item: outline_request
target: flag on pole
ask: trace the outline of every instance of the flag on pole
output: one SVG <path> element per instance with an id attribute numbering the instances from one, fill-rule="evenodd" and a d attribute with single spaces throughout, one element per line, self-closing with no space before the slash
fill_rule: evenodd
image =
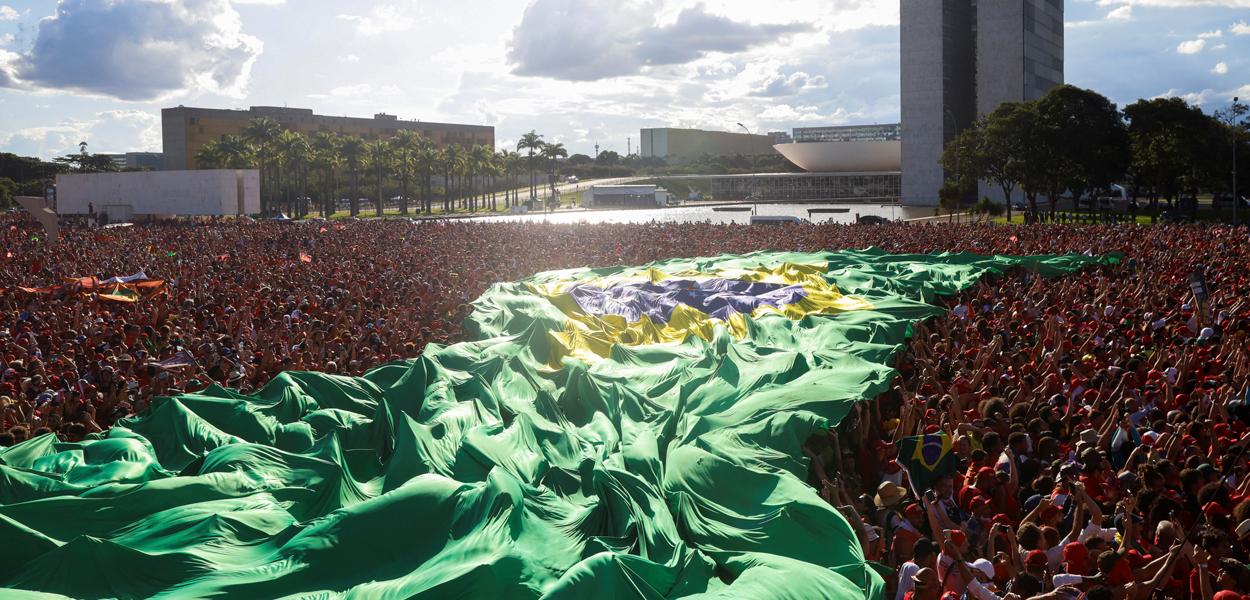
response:
<path id="1" fill-rule="evenodd" d="M 906 471 L 914 493 L 921 495 L 932 487 L 941 477 L 954 475 L 958 467 L 958 461 L 953 451 L 952 440 L 948 434 L 936 434 L 902 438 L 897 443 L 898 452 L 897 463 Z"/>

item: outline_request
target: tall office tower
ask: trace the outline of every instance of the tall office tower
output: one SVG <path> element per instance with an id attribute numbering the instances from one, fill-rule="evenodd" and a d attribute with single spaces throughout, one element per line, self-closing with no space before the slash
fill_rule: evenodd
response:
<path id="1" fill-rule="evenodd" d="M 981 116 L 994 110 L 1003 102 L 1037 99 L 1063 81 L 1063 0 L 901 0 L 901 104 L 903 133 L 902 150 L 902 189 L 905 205 L 935 206 L 946 174 L 938 162 L 946 143 Z M 993 197 L 993 189 L 982 185 L 982 193 Z"/>

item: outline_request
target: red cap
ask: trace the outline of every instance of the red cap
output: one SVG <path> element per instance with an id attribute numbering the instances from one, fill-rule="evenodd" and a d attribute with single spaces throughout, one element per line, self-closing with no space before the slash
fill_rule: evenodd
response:
<path id="1" fill-rule="evenodd" d="M 991 524 L 1001 525 L 1012 526 L 1013 523 L 1011 519 L 1008 515 L 1001 513 L 995 515 L 992 519 Z"/>
<path id="2" fill-rule="evenodd" d="M 1041 550 L 1031 550 L 1026 555 L 1025 561 L 1026 565 L 1038 567 L 1046 567 L 1049 562 L 1045 552 Z"/>
<path id="3" fill-rule="evenodd" d="M 1223 506 L 1215 502 L 1209 502 L 1203 506 L 1203 512 L 1208 518 L 1227 517 L 1229 513 L 1227 511 Z"/>
<path id="4" fill-rule="evenodd" d="M 944 533 L 948 533 L 952 542 L 957 546 L 962 546 L 967 542 L 966 534 L 960 530 L 945 530 Z"/>
<path id="5" fill-rule="evenodd" d="M 907 516 L 916 516 L 920 517 L 925 515 L 924 510 L 919 504 L 913 503 L 908 505 L 904 510 L 904 514 Z"/>
<path id="6" fill-rule="evenodd" d="M 1065 546 L 1063 550 L 1063 560 L 1066 565 L 1068 573 L 1084 576 L 1088 574 L 1089 566 L 1089 554 L 1088 549 L 1082 542 L 1072 542 Z"/>
<path id="7" fill-rule="evenodd" d="M 986 478 L 995 478 L 996 474 L 995 470 L 991 467 L 982 467 L 977 470 L 976 475 L 977 479 Z"/>

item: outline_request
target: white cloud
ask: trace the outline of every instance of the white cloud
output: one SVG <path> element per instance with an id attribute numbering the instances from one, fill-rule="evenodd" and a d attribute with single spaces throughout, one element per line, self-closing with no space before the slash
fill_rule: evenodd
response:
<path id="1" fill-rule="evenodd" d="M 6 5 L 0 5 L 0 21 L 11 21 L 19 19 L 19 14 L 13 7 Z"/>
<path id="2" fill-rule="evenodd" d="M 162 143 L 159 116 L 152 112 L 129 109 L 119 109 L 96 112 L 82 118 L 66 118 L 50 125 L 25 127 L 0 135 L 0 145 L 22 154 L 42 156 L 55 156 L 77 151 L 79 142 L 87 140 L 91 153 L 122 153 L 130 151 L 159 151 Z"/>
<path id="3" fill-rule="evenodd" d="M 369 36 L 406 31 L 413 28 L 417 20 L 406 11 L 394 5 L 388 4 L 382 4 L 373 7 L 367 15 L 338 14 L 336 18 L 340 20 L 356 23 L 356 31 L 362 35 Z"/>
<path id="4" fill-rule="evenodd" d="M 41 19 L 33 46 L 9 63 L 7 79 L 0 67 L 0 86 L 39 90 L 65 90 L 135 101 L 161 99 L 189 91 L 204 91 L 230 96 L 242 96 L 250 77 L 251 68 L 264 47 L 259 39 L 243 33 L 241 19 L 229 0 L 60 0 L 53 16 Z"/>
<path id="5" fill-rule="evenodd" d="M 1178 45 L 1176 51 L 1180 54 L 1185 54 L 1187 55 L 1200 53 L 1206 46 L 1206 39 L 1198 39 L 1183 42 Z"/>
<path id="6" fill-rule="evenodd" d="M 1133 19 L 1132 7 L 1131 5 L 1127 5 L 1112 10 L 1106 15 L 1106 20 L 1113 21 L 1128 21 Z"/>
<path id="7" fill-rule="evenodd" d="M 1250 35 L 1250 24 L 1243 20 L 1235 23 L 1229 29 L 1230 33 L 1240 36 L 1245 35 Z"/>
<path id="8" fill-rule="evenodd" d="M 674 14 L 657 16 L 658 3 L 642 0 L 537 0 L 526 9 L 521 21 L 513 31 L 508 58 L 515 74 L 575 81 L 590 81 L 637 74 L 654 68 L 688 64 L 714 53 L 733 54 L 777 43 L 795 34 L 815 31 L 811 23 L 755 23 L 712 12 L 703 4 L 689 6 L 674 2 L 669 8 L 681 8 Z"/>
<path id="9" fill-rule="evenodd" d="M 1198 38 L 1202 39 L 1221 38 L 1223 34 L 1222 30 L 1214 30 L 1199 34 Z"/>
<path id="10" fill-rule="evenodd" d="M 336 99 L 364 103 L 371 103 L 383 98 L 393 98 L 401 95 L 402 93 L 399 87 L 393 84 L 389 84 L 381 86 L 375 86 L 369 83 L 359 83 L 359 84 L 339 86 L 332 88 L 326 93 L 307 94 L 309 98 L 322 100 L 329 99 Z"/>
<path id="11" fill-rule="evenodd" d="M 6 46 L 14 42 L 16 38 L 12 33 L 6 33 L 0 36 L 0 47 Z"/>
<path id="12" fill-rule="evenodd" d="M 1220 62 L 1215 65 L 1211 72 L 1218 75 L 1226 75 L 1229 69 L 1225 62 Z"/>
<path id="13" fill-rule="evenodd" d="M 1231 8 L 1250 8 L 1250 0 L 1099 0 L 1098 4 L 1102 6 L 1117 5 L 1129 5 L 1174 8 L 1218 7 Z"/>

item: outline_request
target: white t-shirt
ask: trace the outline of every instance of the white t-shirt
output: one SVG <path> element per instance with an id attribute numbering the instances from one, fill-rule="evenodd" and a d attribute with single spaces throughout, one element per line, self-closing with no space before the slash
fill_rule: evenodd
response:
<path id="1" fill-rule="evenodd" d="M 969 596 L 977 600 L 1002 600 L 1002 598 L 987 588 L 980 582 L 975 579 L 968 584 L 967 591 Z"/>
<path id="2" fill-rule="evenodd" d="M 920 566 L 910 560 L 902 565 L 900 569 L 898 584 L 895 600 L 902 600 L 906 594 L 914 589 L 914 583 L 911 578 L 921 570 Z"/>

